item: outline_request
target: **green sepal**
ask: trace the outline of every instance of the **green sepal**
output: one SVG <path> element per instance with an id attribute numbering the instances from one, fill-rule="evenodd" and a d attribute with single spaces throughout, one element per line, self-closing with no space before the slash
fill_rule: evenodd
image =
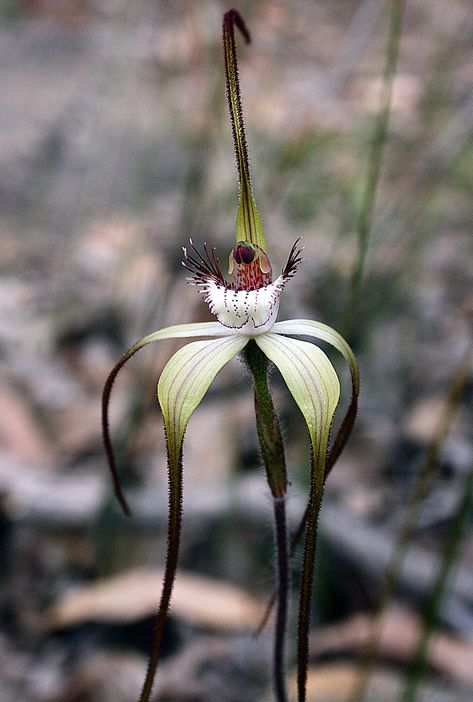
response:
<path id="1" fill-rule="evenodd" d="M 339 400 L 340 387 L 337 375 L 329 359 L 321 349 L 310 343 L 270 333 L 255 337 L 255 341 L 268 358 L 275 364 L 281 373 L 293 397 L 305 418 L 314 450 L 327 447 L 332 419 Z"/>
<path id="2" fill-rule="evenodd" d="M 239 179 L 240 191 L 240 197 L 236 223 L 236 242 L 245 241 L 258 246 L 266 252 L 266 243 L 264 231 L 260 216 L 256 207 L 251 188 L 248 153 L 242 107 L 241 102 L 234 27 L 237 26 L 246 41 L 250 42 L 250 34 L 239 12 L 232 9 L 225 13 L 223 24 L 223 40 L 228 104 L 231 121 Z"/>
<path id="3" fill-rule="evenodd" d="M 252 193 L 248 174 L 243 170 L 243 181 L 241 184 L 241 188 L 239 204 L 236 221 L 236 241 L 246 241 L 261 248 L 265 253 L 267 249 L 264 229 L 261 218 L 257 209 Z"/>

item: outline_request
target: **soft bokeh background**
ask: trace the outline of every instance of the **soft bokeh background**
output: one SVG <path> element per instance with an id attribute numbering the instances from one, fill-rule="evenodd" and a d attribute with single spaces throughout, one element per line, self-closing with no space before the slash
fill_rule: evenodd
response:
<path id="1" fill-rule="evenodd" d="M 112 416 L 117 452 L 135 517 L 126 521 L 113 501 L 100 436 L 99 406 L 102 382 L 118 356 L 139 336 L 164 325 L 210 318 L 195 289 L 185 285 L 180 250 L 190 237 L 216 245 L 224 261 L 233 242 L 237 192 L 224 90 L 220 22 L 227 5 L 219 1 L 95 0 L 1 0 L 0 5 L 0 251 L 0 552 L 1 566 L 0 699 L 5 702 L 128 702 L 136 699 L 144 673 L 165 547 L 166 474 L 160 414 L 155 401 L 156 376 L 177 345 L 169 341 L 130 362 L 116 388 Z M 380 105 L 391 2 L 380 0 L 325 0 L 236 2 L 253 32 L 254 44 L 240 51 L 241 79 L 256 198 L 265 223 L 274 269 L 281 267 L 294 240 L 303 235 L 306 260 L 286 291 L 280 316 L 317 318 L 347 334 L 360 359 L 362 378 L 361 408 L 353 438 L 327 484 L 318 559 L 310 695 L 319 702 L 346 702 L 382 579 L 419 474 L 425 473 L 408 555 L 398 575 L 395 596 L 385 610 L 383 633 L 366 700 L 400 700 L 431 590 L 443 566 L 446 576 L 445 595 L 437 608 L 439 631 L 431 648 L 418 699 L 434 702 L 468 702 L 473 690 L 473 544 L 470 509 L 464 499 L 473 466 L 472 372 L 462 364 L 470 341 L 472 313 L 473 15 L 469 0 L 409 0 L 405 14 L 390 119 L 362 285 L 354 301 L 351 282 L 359 255 L 355 224 L 368 171 L 369 146 Z M 269 700 L 271 625 L 256 643 L 251 634 L 272 588 L 271 504 L 258 456 L 249 380 L 238 361 L 222 370 L 188 428 L 185 452 L 185 493 L 182 567 L 155 696 L 156 702 L 245 702 Z M 293 526 L 304 509 L 308 469 L 308 441 L 302 419 L 275 374 L 274 391 L 284 423 L 292 485 L 288 502 Z M 294 664 L 292 625 L 290 667 Z"/>

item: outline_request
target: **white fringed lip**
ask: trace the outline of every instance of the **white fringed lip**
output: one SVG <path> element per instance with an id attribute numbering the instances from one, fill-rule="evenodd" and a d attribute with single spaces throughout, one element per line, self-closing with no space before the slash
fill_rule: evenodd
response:
<path id="1" fill-rule="evenodd" d="M 219 322 L 226 327 L 234 328 L 244 335 L 255 336 L 269 331 L 276 321 L 279 309 L 280 297 L 284 284 L 283 276 L 279 276 L 277 280 L 263 287 L 253 290 L 235 290 L 211 280 L 205 285 L 204 298 L 213 314 L 215 314 Z"/>
<path id="2" fill-rule="evenodd" d="M 269 332 L 277 319 L 281 293 L 286 283 L 295 273 L 301 261 L 302 249 L 297 247 L 299 240 L 296 241 L 291 250 L 285 267 L 276 281 L 255 287 L 244 288 L 228 282 L 224 279 L 219 260 L 213 247 L 210 251 L 205 243 L 203 255 L 190 240 L 192 251 L 183 248 L 184 257 L 183 266 L 192 274 L 187 279 L 188 283 L 199 286 L 202 294 L 211 311 L 222 325 L 247 336 L 257 336 Z"/>

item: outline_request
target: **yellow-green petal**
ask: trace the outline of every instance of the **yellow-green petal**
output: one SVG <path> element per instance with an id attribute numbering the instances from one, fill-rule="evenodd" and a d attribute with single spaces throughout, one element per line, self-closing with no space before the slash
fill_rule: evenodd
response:
<path id="1" fill-rule="evenodd" d="M 316 446 L 320 443 L 327 442 L 332 419 L 339 399 L 340 387 L 337 375 L 330 361 L 322 350 L 316 346 L 307 342 L 283 337 L 278 334 L 270 333 L 255 338 L 256 342 L 268 358 L 277 366 L 306 421 L 312 442 Z"/>
<path id="2" fill-rule="evenodd" d="M 291 320 L 276 322 L 273 328 L 274 332 L 278 334 L 308 336 L 322 340 L 330 344 L 340 352 L 344 357 L 350 369 L 351 374 L 354 387 L 358 394 L 359 388 L 359 371 L 356 359 L 349 345 L 341 335 L 331 327 L 318 321 L 302 319 Z"/>
<path id="3" fill-rule="evenodd" d="M 158 397 L 164 418 L 170 460 L 176 461 L 180 452 L 185 429 L 191 415 L 202 399 L 212 381 L 221 368 L 241 351 L 248 342 L 248 337 L 234 334 L 225 338 L 193 342 L 187 345 L 174 354 L 164 368 L 158 383 Z"/>
<path id="4" fill-rule="evenodd" d="M 175 338 L 210 337 L 219 337 L 230 336 L 235 333 L 234 329 L 227 328 L 218 322 L 199 322 L 169 326 L 151 333 L 147 335 L 137 342 L 130 350 L 135 349 L 134 354 L 138 350 L 146 345 L 157 341 Z"/>
<path id="5" fill-rule="evenodd" d="M 125 352 L 110 373 L 105 383 L 102 396 L 102 429 L 104 445 L 114 486 L 115 494 L 124 512 L 130 516 L 130 510 L 120 484 L 114 453 L 111 441 L 109 422 L 108 418 L 110 398 L 115 379 L 123 366 L 141 349 L 151 343 L 163 340 L 177 338 L 189 338 L 203 336 L 219 337 L 230 336 L 236 332 L 232 329 L 226 328 L 218 322 L 206 322 L 204 323 L 195 323 L 171 326 L 156 331 L 142 338 L 138 341 Z"/>
<path id="6" fill-rule="evenodd" d="M 325 471 L 325 479 L 340 456 L 347 442 L 353 428 L 357 412 L 360 384 L 358 364 L 351 348 L 342 336 L 334 329 L 320 322 L 303 319 L 292 320 L 276 322 L 272 329 L 273 333 L 306 336 L 322 340 L 330 344 L 342 354 L 350 369 L 352 390 L 350 402 L 346 410 L 345 414 L 332 443 L 327 457 Z M 302 518 L 291 543 L 291 555 L 293 555 L 303 533 L 307 520 L 307 511 Z M 274 601 L 274 596 L 259 627 L 258 631 L 262 630 L 267 620 Z"/>
<path id="7" fill-rule="evenodd" d="M 358 364 L 351 348 L 342 336 L 335 330 L 329 326 L 317 321 L 301 319 L 295 319 L 286 321 L 276 322 L 273 328 L 274 333 L 307 336 L 322 340 L 330 344 L 342 354 L 350 370 L 352 387 L 351 398 L 330 450 L 327 461 L 325 478 L 341 454 L 352 431 L 357 412 L 360 381 Z"/>

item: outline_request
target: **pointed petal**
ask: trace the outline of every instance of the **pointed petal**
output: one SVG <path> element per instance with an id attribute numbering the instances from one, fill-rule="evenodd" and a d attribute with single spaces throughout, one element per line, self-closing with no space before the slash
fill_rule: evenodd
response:
<path id="1" fill-rule="evenodd" d="M 312 446 L 310 492 L 306 515 L 306 534 L 302 570 L 298 625 L 298 699 L 302 702 L 305 696 L 309 651 L 309 627 L 318 520 L 323 491 L 330 426 L 339 398 L 339 382 L 332 365 L 322 350 L 307 342 L 286 338 L 273 333 L 254 339 L 262 350 L 279 369 L 289 389 L 305 418 L 309 431 Z"/>
<path id="2" fill-rule="evenodd" d="M 332 328 L 322 323 L 310 320 L 296 319 L 287 321 L 276 322 L 273 327 L 273 331 L 280 334 L 303 335 L 323 340 L 337 349 L 344 357 L 349 367 L 351 375 L 352 392 L 350 402 L 327 457 L 325 472 L 325 480 L 341 454 L 351 433 L 357 413 L 358 397 L 360 384 L 358 364 L 352 350 L 342 336 Z M 304 533 L 307 519 L 307 511 L 303 517 L 291 541 L 291 556 L 293 556 L 297 546 Z M 258 634 L 263 629 L 271 611 L 275 600 L 274 593 L 257 630 Z"/>
<path id="3" fill-rule="evenodd" d="M 322 340 L 330 344 L 342 354 L 349 367 L 351 377 L 352 391 L 351 400 L 329 453 L 326 470 L 326 477 L 342 452 L 350 434 L 356 417 L 360 384 L 358 363 L 349 345 L 341 335 L 329 326 L 312 320 L 296 319 L 287 321 L 276 322 L 273 328 L 274 333 L 307 336 Z"/>
<path id="4" fill-rule="evenodd" d="M 121 487 L 111 440 L 108 416 L 109 410 L 110 397 L 114 382 L 120 370 L 130 358 L 146 345 L 157 341 L 174 338 L 185 338 L 202 336 L 223 337 L 235 334 L 235 330 L 227 328 L 217 322 L 205 322 L 171 326 L 154 332 L 142 338 L 124 353 L 109 375 L 104 386 L 102 398 L 102 420 L 103 440 L 113 481 L 115 494 L 125 514 L 130 515 L 130 510 Z"/>
<path id="5" fill-rule="evenodd" d="M 242 335 L 233 334 L 228 338 L 193 342 L 187 345 L 174 354 L 164 368 L 158 383 L 158 397 L 163 412 L 169 450 L 178 454 L 189 418 L 202 399 L 210 384 L 220 369 L 243 349 L 249 339 Z"/>
<path id="6" fill-rule="evenodd" d="M 328 433 L 339 398 L 339 381 L 331 363 L 324 352 L 316 346 L 307 342 L 286 338 L 278 334 L 270 333 L 254 339 L 264 353 L 279 369 L 289 389 L 305 418 L 313 444 L 316 445 L 328 439 Z"/>

